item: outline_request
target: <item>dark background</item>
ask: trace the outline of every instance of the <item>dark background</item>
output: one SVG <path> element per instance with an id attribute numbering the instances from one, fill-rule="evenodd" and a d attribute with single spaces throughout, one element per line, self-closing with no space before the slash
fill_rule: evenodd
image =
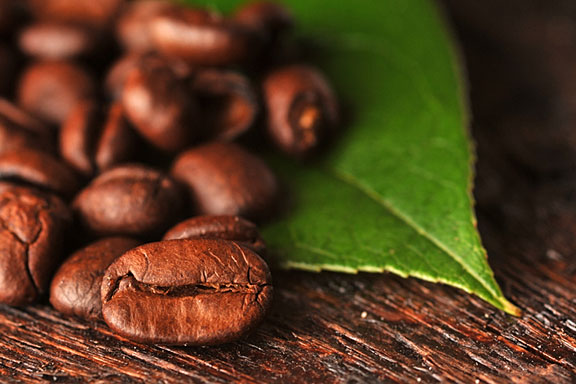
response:
<path id="1" fill-rule="evenodd" d="M 95 328 L 63 317 L 45 305 L 19 309 L 0 307 L 0 381 L 67 382 L 89 381 L 106 383 L 215 381 L 321 383 L 359 382 L 576 383 L 576 4 L 575 0 L 445 0 L 445 4 L 455 24 L 469 72 L 474 135 L 478 144 L 477 208 L 480 228 L 497 278 L 508 298 L 525 311 L 522 318 L 513 318 L 456 289 L 388 275 L 287 272 L 275 273 L 276 299 L 271 316 L 257 332 L 245 341 L 221 347 L 185 348 L 142 346 L 116 337 L 102 324 Z"/>

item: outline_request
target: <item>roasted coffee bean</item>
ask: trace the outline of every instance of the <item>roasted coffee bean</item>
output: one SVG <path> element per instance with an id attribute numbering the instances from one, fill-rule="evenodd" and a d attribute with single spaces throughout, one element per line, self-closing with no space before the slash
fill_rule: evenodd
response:
<path id="1" fill-rule="evenodd" d="M 59 159 L 48 153 L 32 149 L 23 149 L 6 152 L 0 155 L 0 179 L 22 182 L 52 191 L 65 197 L 70 197 L 76 192 L 79 183 L 75 174 L 66 164 Z"/>
<path id="2" fill-rule="evenodd" d="M 94 100 L 86 100 L 76 105 L 60 131 L 60 152 L 62 156 L 72 167 L 85 176 L 90 176 L 95 173 L 108 169 L 115 165 L 132 159 L 135 152 L 134 143 L 135 135 L 126 121 L 121 104 L 117 102 L 108 108 L 101 108 Z"/>
<path id="3" fill-rule="evenodd" d="M 242 245 L 250 248 L 260 255 L 264 253 L 266 248 L 265 243 L 260 234 L 255 224 L 238 216 L 198 216 L 186 220 L 179 223 L 173 227 L 164 235 L 163 240 L 184 239 L 217 239 L 233 241 Z"/>
<path id="4" fill-rule="evenodd" d="M 254 328 L 264 318 L 272 298 L 271 275 L 265 262 L 253 251 L 236 243 L 222 240 L 171 240 L 143 245 L 127 252 L 110 265 L 103 278 L 101 295 L 103 317 L 107 324 L 120 335 L 139 342 L 178 345 L 213 345 L 235 341 Z"/>
<path id="5" fill-rule="evenodd" d="M 254 1 L 241 6 L 234 15 L 234 20 L 246 27 L 252 29 L 260 34 L 265 41 L 266 45 L 270 46 L 273 42 L 277 42 L 281 36 L 285 34 L 293 28 L 294 23 L 293 16 L 289 10 L 284 5 L 271 1 Z"/>
<path id="6" fill-rule="evenodd" d="M 39 298 L 47 289 L 54 269 L 59 261 L 61 248 L 66 231 L 71 222 L 71 215 L 64 203 L 54 195 L 43 193 L 31 188 L 21 187 L 2 182 L 0 188 L 0 302 L 11 305 L 21 305 L 33 302 Z"/>
<path id="7" fill-rule="evenodd" d="M 118 257 L 139 244 L 136 240 L 124 237 L 110 237 L 95 242 L 75 252 L 62 264 L 52 279 L 50 290 L 50 302 L 60 313 L 77 316 L 89 320 L 96 320 L 101 319 L 101 292 L 102 278 L 107 267 Z"/>
<path id="8" fill-rule="evenodd" d="M 40 59 L 53 60 L 67 59 L 89 54 L 97 48 L 99 36 L 93 29 L 78 25 L 53 22 L 37 22 L 26 27 L 21 33 L 19 37 L 19 48 L 26 54 Z"/>
<path id="9" fill-rule="evenodd" d="M 198 213 L 202 214 L 223 215 L 237 215 L 252 218 L 262 218 L 271 213 L 271 209 L 276 201 L 278 192 L 278 184 L 274 175 L 267 165 L 262 160 L 236 144 L 223 142 L 212 142 L 185 151 L 175 160 L 171 171 L 174 178 L 183 183 L 188 189 L 191 199 Z"/>
<path id="10" fill-rule="evenodd" d="M 119 11 L 125 0 L 28 0 L 29 6 L 37 18 L 43 20 L 52 20 L 56 21 L 78 23 L 86 25 L 102 27 L 112 22 Z"/>
<path id="11" fill-rule="evenodd" d="M 198 9 L 182 8 L 181 9 L 166 11 L 152 19 L 150 23 L 150 32 L 156 49 L 163 54 L 172 57 L 183 59 L 193 64 L 208 66 L 212 65 L 219 66 L 242 64 L 250 57 L 256 47 L 254 43 L 254 35 L 251 31 L 232 21 L 224 18 L 219 14 Z"/>
<path id="12" fill-rule="evenodd" d="M 150 22 L 155 16 L 159 15 L 168 10 L 177 9 L 178 6 L 172 1 L 154 0 L 142 0 L 128 3 L 123 9 L 116 26 L 116 34 L 119 41 L 126 50 L 132 51 L 145 52 L 152 51 L 154 48 L 150 34 Z"/>
<path id="13" fill-rule="evenodd" d="M 117 167 L 103 173 L 92 181 L 87 187 L 78 194 L 73 204 L 75 210 L 81 222 L 90 233 L 101 236 L 112 235 L 146 236 L 161 233 L 177 220 L 182 206 L 182 198 L 180 190 L 171 178 L 156 170 L 142 165 L 131 164 Z"/>
<path id="14" fill-rule="evenodd" d="M 268 132 L 279 148 L 288 154 L 297 157 L 303 157 L 315 151 L 333 131 L 338 122 L 338 110 L 336 98 L 330 86 L 322 74 L 312 67 L 303 65 L 292 65 L 277 69 L 269 74 L 265 79 L 263 87 L 268 116 Z"/>
<path id="15" fill-rule="evenodd" d="M 185 85 L 171 66 L 156 56 L 146 56 L 138 65 L 129 72 L 125 81 L 121 98 L 127 117 L 142 136 L 154 146 L 166 152 L 175 152 L 189 145 L 198 128 L 196 119 L 197 111 L 196 105 Z"/>
<path id="16" fill-rule="evenodd" d="M 105 85 L 108 94 L 114 99 L 119 99 L 122 93 L 123 87 L 128 73 L 138 66 L 143 55 L 138 52 L 134 53 L 129 53 L 123 56 L 114 63 L 110 68 L 106 76 Z"/>
<path id="17" fill-rule="evenodd" d="M 244 76 L 236 72 L 207 69 L 196 74 L 193 83 L 193 89 L 198 98 L 199 105 L 204 123 L 205 135 L 213 139 L 226 140 L 232 140 L 247 131 L 253 124 L 258 111 L 258 105 L 256 95 L 248 79 Z"/>
<path id="18" fill-rule="evenodd" d="M 83 99 L 92 97 L 95 92 L 95 85 L 93 80 L 87 72 L 79 66 L 69 62 L 57 61 L 53 62 L 39 62 L 28 67 L 20 80 L 18 95 L 19 104 L 26 110 L 40 118 L 55 124 L 61 124 L 66 118 L 76 103 Z"/>
<path id="19" fill-rule="evenodd" d="M 51 153 L 54 152 L 54 142 L 50 129 L 45 125 L 5 99 L 0 98 L 0 154 L 16 150 L 28 148 L 36 149 Z"/>

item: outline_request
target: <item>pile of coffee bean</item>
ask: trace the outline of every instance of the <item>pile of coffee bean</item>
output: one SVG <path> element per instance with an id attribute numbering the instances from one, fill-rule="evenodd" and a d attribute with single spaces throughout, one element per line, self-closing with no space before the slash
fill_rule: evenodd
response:
<path id="1" fill-rule="evenodd" d="M 138 342 L 180 345 L 210 345 L 234 341 L 255 328 L 268 312 L 273 294 L 265 245 L 254 223 L 272 219 L 283 199 L 277 178 L 263 159 L 250 151 L 269 152 L 273 148 L 301 162 L 318 152 L 338 124 L 337 104 L 332 89 L 319 70 L 303 62 L 302 52 L 291 33 L 294 23 L 290 11 L 280 4 L 264 1 L 248 3 L 226 16 L 212 9 L 192 8 L 168 0 L 0 0 L 0 303 L 21 306 L 47 299 L 61 313 L 93 321 L 103 321 L 119 335 Z"/>

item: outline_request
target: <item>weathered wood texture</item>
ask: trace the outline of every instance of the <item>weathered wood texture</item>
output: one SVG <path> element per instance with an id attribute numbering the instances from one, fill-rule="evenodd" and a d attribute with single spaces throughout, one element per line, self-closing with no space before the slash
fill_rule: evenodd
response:
<path id="1" fill-rule="evenodd" d="M 245 341 L 220 347 L 174 348 L 138 345 L 114 336 L 103 324 L 91 326 L 65 317 L 42 305 L 20 309 L 0 307 L 0 372 L 3 382 L 92 382 L 113 383 L 136 382 L 248 382 L 327 383 L 351 382 L 576 383 L 576 80 L 576 7 L 574 1 L 498 0 L 453 0 L 448 2 L 455 18 L 469 64 L 474 115 L 474 133 L 479 142 L 479 222 L 498 279 L 508 297 L 525 311 L 523 318 L 512 318 L 457 290 L 412 279 L 404 280 L 390 275 L 281 272 L 275 274 L 277 293 L 272 315 L 257 332 Z"/>

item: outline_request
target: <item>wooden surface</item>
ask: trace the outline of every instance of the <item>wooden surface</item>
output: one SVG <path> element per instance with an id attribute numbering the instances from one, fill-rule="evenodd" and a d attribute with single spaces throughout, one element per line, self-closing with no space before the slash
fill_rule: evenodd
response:
<path id="1" fill-rule="evenodd" d="M 100 382 L 104 383 L 153 382 L 179 383 L 208 381 L 213 382 L 359 383 L 363 382 L 576 383 L 576 7 L 573 0 L 450 0 L 450 4 L 468 61 L 475 123 L 473 129 L 479 143 L 478 210 L 480 227 L 497 277 L 508 297 L 525 311 L 522 318 L 511 317 L 458 290 L 413 279 L 404 280 L 391 275 L 275 272 L 276 299 L 271 315 L 255 334 L 240 343 L 219 347 L 187 348 L 144 346 L 117 338 L 102 324 L 91 326 L 63 316 L 43 305 L 19 309 L 0 306 L 0 382 Z"/>

